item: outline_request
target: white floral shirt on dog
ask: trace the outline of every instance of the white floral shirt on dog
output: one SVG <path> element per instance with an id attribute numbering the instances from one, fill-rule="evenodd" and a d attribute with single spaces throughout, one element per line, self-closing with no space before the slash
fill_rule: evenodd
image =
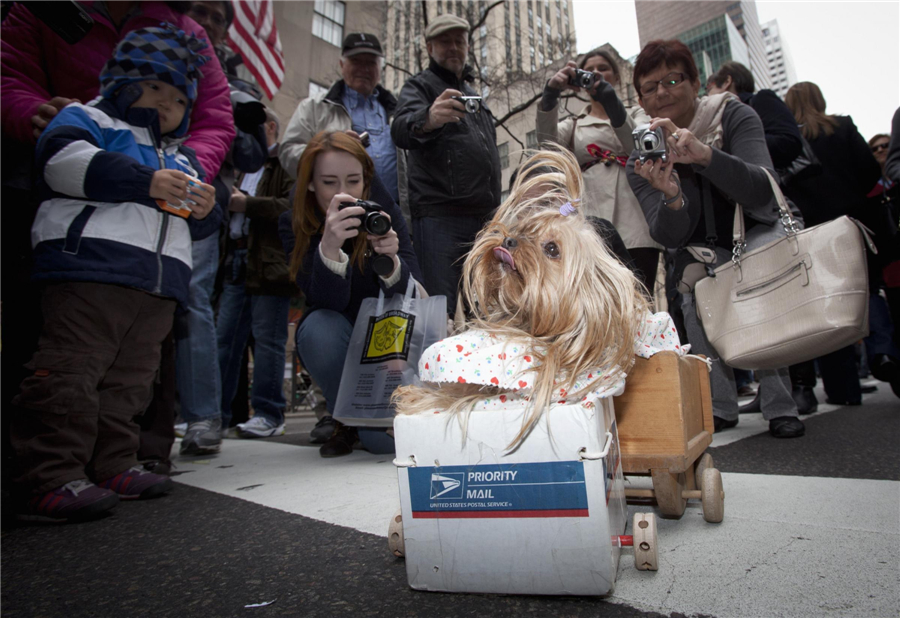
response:
<path id="1" fill-rule="evenodd" d="M 423 382 L 438 383 L 466 383 L 492 386 L 507 392 L 487 397 L 475 406 L 475 410 L 518 408 L 530 399 L 537 365 L 531 351 L 524 343 L 500 338 L 486 331 L 473 329 L 437 342 L 425 350 L 419 362 L 419 377 Z M 579 401 L 589 407 L 596 398 L 615 396 L 623 391 L 626 373 L 616 366 L 613 370 L 604 372 L 602 368 L 587 371 L 578 376 L 570 392 L 578 395 L 575 401 L 564 388 L 559 390 L 555 404 L 573 404 Z M 669 313 L 662 312 L 653 314 L 647 312 L 642 328 L 635 338 L 634 353 L 646 359 L 666 349 L 684 356 L 690 349 L 689 345 L 682 346 Z M 590 383 L 595 383 L 590 392 L 582 392 Z"/>

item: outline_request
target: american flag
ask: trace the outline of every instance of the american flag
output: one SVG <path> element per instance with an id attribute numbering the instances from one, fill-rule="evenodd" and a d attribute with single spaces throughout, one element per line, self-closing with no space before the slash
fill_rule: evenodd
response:
<path id="1" fill-rule="evenodd" d="M 281 86 L 284 78 L 284 59 L 275 21 L 272 0 L 235 0 L 233 4 L 235 9 L 235 18 L 229 30 L 229 43 L 233 50 L 241 55 L 245 64 L 270 100 Z"/>

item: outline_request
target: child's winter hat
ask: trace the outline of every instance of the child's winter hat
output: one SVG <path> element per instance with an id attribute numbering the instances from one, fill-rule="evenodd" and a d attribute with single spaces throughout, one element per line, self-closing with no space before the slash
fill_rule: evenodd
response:
<path id="1" fill-rule="evenodd" d="M 181 90 L 188 99 L 184 120 L 174 133 L 177 138 L 187 132 L 192 105 L 197 95 L 197 80 L 203 75 L 198 68 L 210 59 L 199 52 L 207 47 L 206 42 L 167 23 L 162 23 L 160 27 L 143 28 L 129 32 L 118 45 L 113 56 L 106 64 L 100 74 L 101 95 L 110 99 L 123 86 L 139 81 L 156 80 L 167 83 Z"/>

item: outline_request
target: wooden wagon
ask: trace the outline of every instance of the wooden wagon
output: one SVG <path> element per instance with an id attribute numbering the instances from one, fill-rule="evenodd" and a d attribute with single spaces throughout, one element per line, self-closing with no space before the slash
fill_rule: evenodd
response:
<path id="1" fill-rule="evenodd" d="M 663 517 L 682 517 L 688 499 L 701 499 L 704 519 L 709 522 L 721 522 L 724 515 L 724 494 L 720 471 L 714 468 L 712 456 L 704 452 L 712 441 L 714 429 L 707 363 L 695 357 L 683 357 L 667 350 L 648 359 L 638 358 L 627 380 L 625 391 L 614 403 L 622 458 L 623 471 L 626 476 L 649 476 L 652 480 L 653 489 L 625 488 L 626 498 L 633 501 L 655 500 Z"/>

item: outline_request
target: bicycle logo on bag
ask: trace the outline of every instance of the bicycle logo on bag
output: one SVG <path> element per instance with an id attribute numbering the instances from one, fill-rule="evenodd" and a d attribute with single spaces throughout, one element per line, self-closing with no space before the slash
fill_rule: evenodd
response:
<path id="1" fill-rule="evenodd" d="M 410 335 L 414 329 L 415 316 L 401 311 L 390 311 L 378 316 L 370 316 L 361 363 L 365 364 L 382 362 L 386 360 L 397 359 L 407 360 L 411 339 Z"/>

